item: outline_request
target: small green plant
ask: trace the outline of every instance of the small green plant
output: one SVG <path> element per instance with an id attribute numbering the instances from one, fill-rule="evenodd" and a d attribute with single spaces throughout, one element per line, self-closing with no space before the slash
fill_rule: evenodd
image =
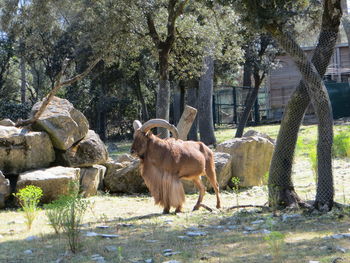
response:
<path id="1" fill-rule="evenodd" d="M 19 190 L 18 193 L 14 194 L 22 208 L 25 214 L 27 228 L 30 230 L 33 222 L 39 209 L 38 204 L 43 194 L 42 189 L 36 186 L 32 185 L 29 185 Z"/>
<path id="2" fill-rule="evenodd" d="M 315 182 L 317 185 L 317 174 L 318 164 L 317 151 L 315 147 L 313 147 L 309 149 L 308 156 L 311 163 L 311 165 Z"/>
<path id="3" fill-rule="evenodd" d="M 119 246 L 118 249 L 118 255 L 117 256 L 118 262 L 123 262 L 123 258 L 122 254 L 123 248 Z"/>
<path id="4" fill-rule="evenodd" d="M 278 231 L 272 231 L 272 232 L 265 236 L 264 239 L 268 244 L 272 254 L 273 262 L 278 263 L 282 263 L 283 261 L 283 256 L 282 254 L 284 245 L 284 241 L 285 237 L 284 234 Z"/>
<path id="5" fill-rule="evenodd" d="M 62 227 L 64 231 L 68 238 L 70 249 L 73 253 L 76 253 L 80 247 L 80 240 L 81 226 L 83 219 L 83 217 L 89 205 L 88 201 L 83 199 L 83 198 L 79 193 L 79 182 L 73 182 L 70 186 L 70 190 L 66 200 L 66 203 L 63 208 L 62 215 Z"/>
<path id="6" fill-rule="evenodd" d="M 80 236 L 82 220 L 84 215 L 90 204 L 88 201 L 83 199 L 79 192 L 79 182 L 72 182 L 69 186 L 69 190 L 67 195 L 63 195 L 48 205 L 44 206 L 47 208 L 46 214 L 52 226 L 57 234 L 63 230 L 67 236 L 70 249 L 73 253 L 76 253 L 80 247 Z"/>
<path id="7" fill-rule="evenodd" d="M 64 210 L 71 197 L 70 196 L 62 195 L 56 200 L 55 200 L 49 204 L 44 205 L 45 211 L 45 213 L 49 220 L 50 224 L 54 230 L 56 234 L 59 234 L 62 230 L 63 226 L 63 222 Z"/>
<path id="8" fill-rule="evenodd" d="M 344 131 L 334 136 L 333 146 L 332 151 L 333 157 L 338 158 L 350 157 L 350 132 L 348 131 Z"/>
<path id="9" fill-rule="evenodd" d="M 239 206 L 239 189 L 240 179 L 237 177 L 232 177 L 231 181 L 233 185 L 233 190 L 236 196 L 236 205 Z"/>

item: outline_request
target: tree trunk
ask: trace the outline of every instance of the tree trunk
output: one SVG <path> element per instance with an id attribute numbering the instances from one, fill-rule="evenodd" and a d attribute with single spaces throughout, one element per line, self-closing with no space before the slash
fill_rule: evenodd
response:
<path id="1" fill-rule="evenodd" d="M 316 84 L 307 87 L 302 80 L 293 95 L 286 108 L 277 140 L 277 143 L 271 163 L 269 181 L 269 203 L 272 205 L 282 205 L 283 207 L 297 205 L 300 201 L 295 192 L 291 177 L 292 166 L 298 131 L 303 117 L 310 100 L 309 94 L 312 96 L 313 102 L 319 122 L 318 165 L 318 179 L 317 193 L 315 207 L 320 210 L 328 210 L 332 208 L 333 202 L 333 181 L 331 167 L 332 123 L 331 109 L 329 103 L 328 94 L 319 77 L 324 75 L 330 59 L 333 53 L 338 31 L 341 12 L 339 16 L 334 16 L 334 9 L 339 9 L 339 2 L 333 4 L 331 0 L 325 2 L 321 31 L 319 38 L 319 42 L 315 50 L 312 61 L 320 75 L 318 77 L 312 65 L 300 59 L 300 54 L 295 54 L 288 40 L 280 36 L 278 38 L 287 52 L 293 53 L 293 57 L 297 59 L 298 65 L 306 81 Z M 305 74 L 305 67 L 312 74 Z"/>
<path id="2" fill-rule="evenodd" d="M 25 51 L 24 49 L 24 45 L 21 40 L 20 47 L 20 55 L 21 53 L 20 62 L 21 82 L 21 102 L 22 104 L 26 102 L 26 84 L 27 86 L 26 77 L 26 67 L 24 55 Z"/>
<path id="3" fill-rule="evenodd" d="M 198 110 L 198 118 L 200 135 L 201 141 L 207 145 L 216 144 L 216 140 L 214 132 L 212 105 L 213 86 L 214 64 L 213 57 L 209 55 L 204 58 L 204 67 L 206 68 L 205 72 L 201 77 L 199 83 L 199 87 Z"/>
<path id="4" fill-rule="evenodd" d="M 182 115 L 179 122 L 177 126 L 177 128 L 179 132 L 179 139 L 184 140 L 184 141 L 187 140 L 187 136 L 189 132 L 196 117 L 197 113 L 197 109 L 194 108 L 190 106 L 186 105 Z"/>
<path id="5" fill-rule="evenodd" d="M 142 122 L 148 121 L 149 119 L 149 115 L 147 105 L 145 101 L 144 97 L 142 93 L 141 84 L 139 74 L 141 73 L 137 72 L 134 77 L 136 85 L 136 87 L 135 89 L 136 95 L 141 104 L 141 118 Z"/>
<path id="6" fill-rule="evenodd" d="M 170 102 L 170 85 L 168 77 L 168 53 L 166 52 L 159 52 L 160 76 L 159 85 L 157 94 L 156 109 L 156 117 L 161 119 L 168 120 L 169 120 Z M 161 138 L 165 138 L 169 137 L 169 132 L 167 129 L 163 128 L 158 128 L 157 130 L 159 135 Z"/>
<path id="7" fill-rule="evenodd" d="M 235 137 L 237 138 L 241 138 L 243 136 L 243 132 L 249 117 L 249 113 L 250 114 L 255 102 L 257 99 L 260 86 L 261 82 L 259 77 L 255 78 L 255 83 L 253 91 L 247 99 L 245 106 L 244 112 L 243 112 L 237 128 Z"/>
<path id="8" fill-rule="evenodd" d="M 198 81 L 193 79 L 187 82 L 188 84 L 186 100 L 186 104 L 195 108 L 198 108 Z M 188 137 L 189 140 L 198 141 L 198 113 L 195 119 L 189 132 Z"/>

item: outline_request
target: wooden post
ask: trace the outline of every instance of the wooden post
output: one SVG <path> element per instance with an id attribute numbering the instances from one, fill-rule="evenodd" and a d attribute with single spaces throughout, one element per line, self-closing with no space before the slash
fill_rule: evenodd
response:
<path id="1" fill-rule="evenodd" d="M 190 129 L 196 117 L 197 111 L 198 110 L 190 106 L 186 105 L 177 127 L 179 134 L 179 139 L 183 140 L 187 140 L 187 136 Z"/>

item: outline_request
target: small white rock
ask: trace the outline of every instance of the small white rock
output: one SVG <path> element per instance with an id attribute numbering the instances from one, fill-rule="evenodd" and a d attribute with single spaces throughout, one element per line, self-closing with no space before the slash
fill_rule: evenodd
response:
<path id="1" fill-rule="evenodd" d="M 190 236 L 206 236 L 207 234 L 206 232 L 198 231 L 194 232 L 196 231 L 190 231 L 185 233 L 187 234 L 185 235 Z"/>
<path id="2" fill-rule="evenodd" d="M 25 250 L 23 253 L 27 255 L 33 254 L 33 251 L 29 249 L 30 250 Z"/>

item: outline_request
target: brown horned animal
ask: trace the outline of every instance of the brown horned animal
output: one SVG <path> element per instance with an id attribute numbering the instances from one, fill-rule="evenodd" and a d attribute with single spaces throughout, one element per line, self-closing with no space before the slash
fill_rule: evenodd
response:
<path id="1" fill-rule="evenodd" d="M 168 214 L 171 207 L 175 207 L 175 212 L 181 212 L 185 197 L 183 186 L 180 179 L 190 180 L 194 182 L 199 191 L 199 198 L 193 210 L 198 210 L 201 205 L 205 191 L 205 187 L 201 181 L 200 176 L 205 174 L 209 180 L 215 191 L 217 200 L 216 208 L 220 208 L 220 204 L 219 189 L 216 177 L 213 154 L 211 150 L 206 145 L 201 142 L 189 141 L 185 141 L 178 139 L 178 132 L 175 126 L 162 119 L 152 119 L 141 125 L 140 121 L 134 120 L 134 140 L 131 149 L 131 153 L 138 156 L 141 160 L 141 174 L 156 203 L 164 207 L 163 213 Z M 169 129 L 175 138 L 162 139 L 152 134 L 151 129 L 157 127 Z"/>

